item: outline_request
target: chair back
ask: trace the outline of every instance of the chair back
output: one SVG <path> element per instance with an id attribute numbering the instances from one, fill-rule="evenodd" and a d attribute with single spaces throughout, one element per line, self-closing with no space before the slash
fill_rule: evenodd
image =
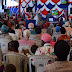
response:
<path id="1" fill-rule="evenodd" d="M 30 46 L 24 45 L 20 45 L 18 49 L 19 52 L 23 52 L 21 51 L 24 50 L 28 49 L 28 50 L 32 47 Z"/>
<path id="2" fill-rule="evenodd" d="M 0 45 L 2 53 L 3 54 L 8 52 L 8 44 L 11 40 L 5 38 L 1 38 L 0 41 Z"/>
<path id="3" fill-rule="evenodd" d="M 27 62 L 27 57 L 23 55 L 13 52 L 9 52 L 5 54 L 4 54 L 3 58 L 4 62 L 4 66 L 5 68 L 7 64 L 13 64 L 16 68 L 16 72 L 27 72 L 27 64 L 28 60 Z"/>
<path id="4" fill-rule="evenodd" d="M 29 59 L 29 68 L 30 72 L 32 72 L 31 63 L 33 59 L 35 63 L 34 62 L 35 68 L 35 72 L 44 72 L 44 66 L 47 66 L 45 65 L 52 63 L 50 62 L 54 62 L 54 59 L 52 57 L 45 55 L 32 55 Z"/>

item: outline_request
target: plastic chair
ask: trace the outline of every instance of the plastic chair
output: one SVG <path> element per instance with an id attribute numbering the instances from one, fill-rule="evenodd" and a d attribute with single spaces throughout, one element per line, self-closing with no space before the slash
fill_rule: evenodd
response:
<path id="1" fill-rule="evenodd" d="M 44 66 L 45 66 L 51 62 L 54 62 L 54 58 L 51 57 L 46 55 L 32 55 L 29 59 L 29 71 L 32 72 L 31 64 L 32 60 L 34 60 L 35 70 L 35 72 L 43 72 L 44 70 Z"/>
<path id="2" fill-rule="evenodd" d="M 5 68 L 7 64 L 13 64 L 16 68 L 16 72 L 27 72 L 27 63 L 28 61 L 26 56 L 13 52 L 10 52 L 6 53 L 3 57 L 4 62 L 4 66 Z"/>
<path id="3" fill-rule="evenodd" d="M 28 49 L 28 50 L 32 47 L 30 46 L 24 45 L 20 45 L 18 49 L 19 52 L 23 52 L 21 51 L 24 50 Z"/>
<path id="4" fill-rule="evenodd" d="M 2 54 L 3 54 L 8 52 L 8 44 L 11 40 L 10 39 L 2 38 L 1 37 L 0 42 L 1 50 Z"/>

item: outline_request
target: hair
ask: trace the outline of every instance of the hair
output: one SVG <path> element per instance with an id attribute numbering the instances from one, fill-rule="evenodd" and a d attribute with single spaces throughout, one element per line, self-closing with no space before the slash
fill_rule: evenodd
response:
<path id="1" fill-rule="evenodd" d="M 19 24 L 16 24 L 15 27 L 15 29 L 18 29 L 19 28 Z"/>
<path id="2" fill-rule="evenodd" d="M 36 27 L 35 30 L 36 33 L 39 34 L 41 33 L 41 28 L 40 27 Z"/>
<path id="3" fill-rule="evenodd" d="M 12 64 L 8 64 L 7 66 L 6 64 L 5 71 L 6 72 L 16 72 L 16 67 Z"/>
<path id="4" fill-rule="evenodd" d="M 41 44 L 42 46 L 46 43 L 46 41 L 45 43 L 42 39 Z"/>
<path id="5" fill-rule="evenodd" d="M 61 34 L 65 34 L 66 32 L 65 28 L 63 27 L 61 27 L 60 32 L 61 30 Z"/>
<path id="6" fill-rule="evenodd" d="M 19 44 L 18 41 L 15 40 L 10 42 L 9 41 L 8 46 L 10 51 L 18 51 Z"/>
<path id="7" fill-rule="evenodd" d="M 35 54 L 36 51 L 38 47 L 37 45 L 32 45 L 31 50 L 31 52 Z"/>
<path id="8" fill-rule="evenodd" d="M 67 60 L 67 55 L 69 54 L 70 48 L 67 42 L 63 40 L 59 40 L 61 41 L 56 42 L 54 48 L 54 52 L 61 62 L 62 61 Z"/>
<path id="9" fill-rule="evenodd" d="M 64 19 L 62 18 L 59 20 L 62 21 Z"/>
<path id="10" fill-rule="evenodd" d="M 0 22 L 0 28 L 1 28 L 3 24 Z"/>
<path id="11" fill-rule="evenodd" d="M 10 33 L 14 33 L 15 35 L 15 31 L 14 30 L 10 30 Z"/>

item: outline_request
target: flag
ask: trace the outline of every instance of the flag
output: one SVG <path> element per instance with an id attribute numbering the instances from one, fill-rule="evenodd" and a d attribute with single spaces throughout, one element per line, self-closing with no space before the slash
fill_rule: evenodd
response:
<path id="1" fill-rule="evenodd" d="M 7 10 L 7 18 L 9 15 L 9 10 Z"/>

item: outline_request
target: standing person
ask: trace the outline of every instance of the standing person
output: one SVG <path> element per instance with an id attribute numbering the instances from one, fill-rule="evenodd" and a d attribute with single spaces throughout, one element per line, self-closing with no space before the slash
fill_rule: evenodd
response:
<path id="1" fill-rule="evenodd" d="M 50 11 L 48 11 L 48 14 L 46 16 L 46 22 L 49 22 L 49 18 L 50 18 L 54 17 L 52 16 Z"/>
<path id="2" fill-rule="evenodd" d="M 62 40 L 60 41 L 59 41 L 55 44 L 54 48 L 54 52 L 57 57 L 57 61 L 53 62 L 55 63 L 49 64 L 45 67 L 45 68 L 44 72 L 72 72 L 72 62 L 71 61 L 67 61 L 67 57 L 69 53 L 70 49 L 70 48 L 67 42 Z"/>
<path id="3" fill-rule="evenodd" d="M 59 25 L 61 28 L 64 23 L 63 18 L 61 18 L 59 22 Z"/>

